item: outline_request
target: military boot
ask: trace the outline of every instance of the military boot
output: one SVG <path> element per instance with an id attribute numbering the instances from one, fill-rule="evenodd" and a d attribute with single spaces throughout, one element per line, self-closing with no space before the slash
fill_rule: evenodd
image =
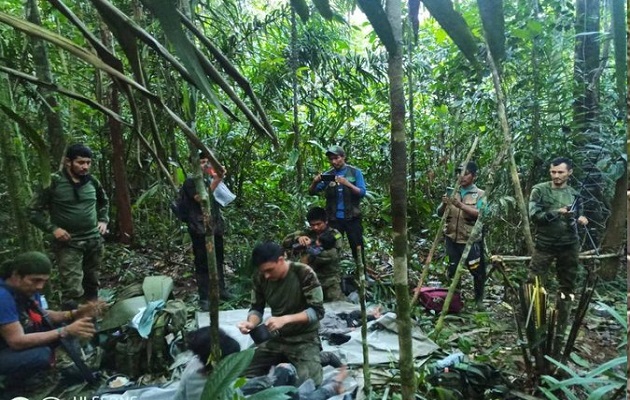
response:
<path id="1" fill-rule="evenodd" d="M 224 265 L 217 265 L 217 271 L 219 284 L 220 294 L 220 299 L 228 301 L 234 299 L 234 295 L 231 294 L 227 289 L 225 283 L 225 269 Z"/>

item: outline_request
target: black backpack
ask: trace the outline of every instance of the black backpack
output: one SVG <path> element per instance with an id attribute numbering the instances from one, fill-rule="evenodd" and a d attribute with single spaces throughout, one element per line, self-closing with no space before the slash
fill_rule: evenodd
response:
<path id="1" fill-rule="evenodd" d="M 428 382 L 433 386 L 432 391 L 440 399 L 467 400 L 480 399 L 504 399 L 509 393 L 509 389 L 508 382 L 499 370 L 489 364 L 483 363 L 460 363 L 446 368 L 438 369 L 428 376 Z"/>
<path id="2" fill-rule="evenodd" d="M 177 198 L 171 202 L 170 207 L 173 213 L 180 221 L 184 222 L 188 222 L 189 218 L 189 201 L 188 196 L 185 191 L 183 185 L 178 192 Z"/>

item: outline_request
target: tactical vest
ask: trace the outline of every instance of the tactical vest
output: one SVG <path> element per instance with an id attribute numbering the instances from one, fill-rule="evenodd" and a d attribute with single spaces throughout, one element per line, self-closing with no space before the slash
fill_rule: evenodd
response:
<path id="1" fill-rule="evenodd" d="M 359 206 L 361 198 L 346 186 L 343 186 L 344 218 L 347 220 L 359 217 L 361 213 Z M 325 189 L 326 209 L 329 220 L 336 220 L 337 205 L 338 197 L 337 190 L 339 185 L 334 181 L 328 183 Z M 354 185 L 356 182 L 356 168 L 346 164 L 346 171 L 345 178 Z M 331 169 L 326 172 L 326 174 L 335 174 L 335 169 Z"/>
<path id="2" fill-rule="evenodd" d="M 476 222 L 477 218 L 472 217 L 459 208 L 449 204 L 445 212 L 447 216 L 444 229 L 444 234 L 456 243 L 466 243 L 472 231 L 473 226 Z M 477 202 L 483 197 L 485 192 L 473 185 L 465 195 L 463 199 L 460 198 L 460 193 L 456 193 L 455 197 L 465 204 L 474 208 L 477 208 Z"/>

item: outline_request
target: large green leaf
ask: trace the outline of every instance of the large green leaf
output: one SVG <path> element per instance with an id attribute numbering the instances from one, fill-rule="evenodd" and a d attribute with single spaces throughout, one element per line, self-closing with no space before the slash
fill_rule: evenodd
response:
<path id="1" fill-rule="evenodd" d="M 79 101 L 101 112 L 111 118 L 126 125 L 131 126 L 129 122 L 124 120 L 121 116 L 102 104 L 77 93 L 64 88 L 52 83 L 42 81 L 35 77 L 7 67 L 0 66 L 0 70 L 11 75 L 20 80 L 26 81 L 59 93 Z"/>
<path id="2" fill-rule="evenodd" d="M 222 110 L 221 105 L 208 80 L 196 52 L 195 46 L 190 41 L 183 31 L 180 20 L 173 17 L 178 15 L 178 11 L 175 5 L 176 3 L 170 0 L 145 0 L 141 2 L 156 16 L 159 21 L 166 36 L 173 45 L 177 54 L 186 68 L 197 88 L 205 95 L 208 100 L 212 101 L 219 110 Z"/>
<path id="3" fill-rule="evenodd" d="M 249 400 L 282 400 L 289 399 L 292 397 L 287 393 L 295 392 L 297 387 L 291 386 L 278 386 L 276 387 L 272 387 L 256 393 L 251 395 L 246 398 Z"/>
<path id="4" fill-rule="evenodd" d="M 290 3 L 292 7 L 301 19 L 303 22 L 307 22 L 310 16 L 310 13 L 309 8 L 306 2 L 306 0 L 290 0 Z"/>
<path id="5" fill-rule="evenodd" d="M 446 32 L 456 45 L 462 52 L 467 59 L 475 66 L 479 65 L 477 57 L 477 43 L 468 25 L 460 13 L 453 8 L 453 4 L 451 0 L 422 0 L 429 12 Z"/>
<path id="6" fill-rule="evenodd" d="M 358 0 L 358 5 L 370 22 L 376 34 L 383 43 L 390 54 L 394 54 L 397 50 L 396 42 L 391 25 L 385 12 L 379 0 Z"/>
<path id="7" fill-rule="evenodd" d="M 497 66 L 500 65 L 500 61 L 505 58 L 505 25 L 503 7 L 503 0 L 477 0 L 478 5 L 481 18 L 485 33 L 486 40 L 494 61 Z"/>
<path id="8" fill-rule="evenodd" d="M 313 0 L 313 2 L 319 12 L 325 19 L 330 20 L 333 18 L 333 13 L 330 4 L 328 0 Z"/>
<path id="9" fill-rule="evenodd" d="M 256 131 L 268 137 L 277 147 L 277 140 L 273 129 L 266 116 L 265 112 L 253 91 L 249 83 L 223 55 L 194 25 L 193 23 L 180 12 L 177 12 L 183 23 L 199 40 L 203 45 L 207 47 L 231 77 L 233 77 L 245 92 L 253 103 L 262 120 L 262 123 L 244 102 L 240 98 L 229 83 L 223 78 L 219 72 L 203 53 L 197 47 L 195 50 L 197 56 L 205 73 L 227 94 L 234 103 L 245 115 L 252 124 Z"/>
<path id="10" fill-rule="evenodd" d="M 228 396 L 231 391 L 232 384 L 243 372 L 251 362 L 255 352 L 254 347 L 243 351 L 231 354 L 220 361 L 214 369 L 206 382 L 201 396 L 201 400 L 227 400 Z"/>

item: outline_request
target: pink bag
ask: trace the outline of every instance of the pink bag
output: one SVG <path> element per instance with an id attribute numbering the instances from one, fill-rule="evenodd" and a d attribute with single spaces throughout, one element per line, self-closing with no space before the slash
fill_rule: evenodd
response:
<path id="1" fill-rule="evenodd" d="M 448 293 L 448 288 L 422 287 L 418 298 L 420 303 L 428 310 L 433 310 L 438 313 L 442 311 L 443 305 Z M 459 292 L 455 292 L 450 302 L 448 313 L 459 313 L 463 307 L 463 303 Z"/>

